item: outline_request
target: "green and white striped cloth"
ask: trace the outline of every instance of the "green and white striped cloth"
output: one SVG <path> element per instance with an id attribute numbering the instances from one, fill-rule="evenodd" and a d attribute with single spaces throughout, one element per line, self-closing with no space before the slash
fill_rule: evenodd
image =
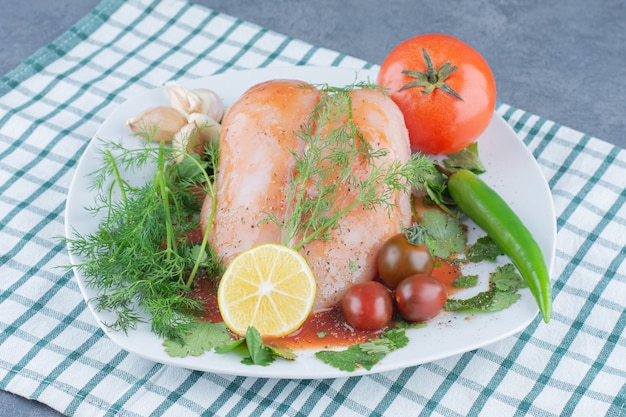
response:
<path id="1" fill-rule="evenodd" d="M 533 153 L 550 185 L 556 207 L 558 235 L 554 280 L 554 315 L 549 325 L 541 324 L 539 316 L 523 333 L 478 350 L 420 366 L 368 376 L 325 380 L 286 380 L 237 377 L 186 370 L 154 363 L 123 351 L 110 341 L 91 316 L 72 273 L 60 267 L 69 263 L 67 252 L 58 237 L 63 235 L 65 202 L 74 168 L 96 130 L 116 105 L 128 98 L 173 79 L 203 77 L 225 71 L 269 66 L 316 65 L 368 68 L 372 64 L 299 41 L 182 0 L 105 0 L 70 30 L 0 80 L 0 389 L 43 402 L 67 415 L 172 416 L 217 415 L 301 416 L 316 415 L 366 416 L 387 415 L 457 416 L 478 415 L 505 416 L 626 416 L 626 261 L 626 151 L 500 102 L 497 109 Z"/>

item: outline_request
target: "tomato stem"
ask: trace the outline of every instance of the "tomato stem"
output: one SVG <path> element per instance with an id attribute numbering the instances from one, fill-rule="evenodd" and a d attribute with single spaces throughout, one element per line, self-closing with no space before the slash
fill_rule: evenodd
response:
<path id="1" fill-rule="evenodd" d="M 427 65 L 427 73 L 429 82 L 434 85 L 435 84 L 439 81 L 439 77 L 435 70 L 429 55 L 428 54 L 424 48 L 422 48 L 422 52 Z"/>
<path id="2" fill-rule="evenodd" d="M 416 87 L 423 87 L 422 93 L 429 94 L 438 89 L 440 89 L 449 94 L 462 101 L 464 99 L 445 82 L 446 80 L 458 67 L 453 65 L 449 62 L 444 63 L 444 64 L 436 70 L 431 59 L 425 48 L 421 48 L 427 68 L 427 72 L 423 72 L 408 70 L 403 70 L 402 73 L 411 77 L 415 78 L 415 80 L 408 83 L 401 87 L 399 91 L 409 88 Z"/>

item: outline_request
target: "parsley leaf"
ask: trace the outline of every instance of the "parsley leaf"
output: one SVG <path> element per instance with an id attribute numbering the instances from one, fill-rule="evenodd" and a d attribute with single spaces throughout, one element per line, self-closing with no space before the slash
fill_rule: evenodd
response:
<path id="1" fill-rule="evenodd" d="M 495 291 L 490 303 L 490 307 L 488 311 L 491 312 L 504 310 L 513 304 L 522 297 L 517 293 L 499 291 Z"/>
<path id="2" fill-rule="evenodd" d="M 508 291 L 512 292 L 527 286 L 525 282 L 522 277 L 518 274 L 513 264 L 506 264 L 506 265 L 498 267 L 491 277 L 491 280 L 498 290 L 503 292 Z"/>
<path id="3" fill-rule="evenodd" d="M 474 142 L 464 149 L 450 155 L 442 161 L 445 167 L 449 169 L 467 169 L 477 174 L 481 174 L 487 171 L 479 157 L 478 150 L 478 144 Z"/>
<path id="4" fill-rule="evenodd" d="M 495 261 L 498 256 L 503 254 L 502 250 L 498 247 L 496 243 L 488 235 L 482 237 L 477 240 L 475 244 L 471 246 L 467 249 L 466 254 L 467 259 L 471 261 L 476 263 L 484 260 Z"/>
<path id="5" fill-rule="evenodd" d="M 432 170 L 429 174 L 425 174 L 424 177 L 423 183 L 416 185 L 418 189 L 423 187 L 429 199 L 437 206 L 447 213 L 453 215 L 452 211 L 447 206 L 455 203 L 447 191 L 447 178 L 440 172 L 436 170 Z"/>
<path id="6" fill-rule="evenodd" d="M 421 223 L 425 233 L 425 242 L 434 257 L 447 258 L 452 254 L 464 252 L 466 245 L 466 235 L 460 223 L 455 219 L 437 210 L 428 210 L 423 213 Z"/>
<path id="7" fill-rule="evenodd" d="M 266 347 L 274 357 L 281 358 L 287 360 L 294 360 L 298 357 L 297 356 L 294 351 L 288 348 L 279 348 L 270 346 L 266 346 Z"/>
<path id="8" fill-rule="evenodd" d="M 180 340 L 169 338 L 164 340 L 163 345 L 167 353 L 171 356 L 175 357 L 198 356 L 215 347 L 220 346 L 231 341 L 230 335 L 224 323 L 197 322 L 190 326 L 188 330 L 182 334 Z"/>
<path id="9" fill-rule="evenodd" d="M 491 283 L 488 291 L 482 292 L 473 297 L 466 299 L 457 299 L 449 298 L 444 305 L 444 310 L 449 311 L 461 311 L 470 313 L 487 312 L 491 311 L 491 303 L 495 295 L 496 289 Z"/>
<path id="10" fill-rule="evenodd" d="M 525 283 L 512 264 L 508 264 L 497 268 L 495 272 L 491 274 L 489 288 L 488 290 L 480 293 L 475 296 L 465 300 L 449 298 L 444 305 L 445 311 L 461 311 L 471 313 L 500 311 L 512 305 L 521 297 L 517 290 L 525 287 Z"/>
<path id="11" fill-rule="evenodd" d="M 461 275 L 454 280 L 452 284 L 453 288 L 468 288 L 475 287 L 478 283 L 478 275 Z"/>
<path id="12" fill-rule="evenodd" d="M 247 365 L 254 365 L 267 366 L 273 362 L 276 358 L 280 358 L 288 360 L 296 360 L 296 355 L 291 349 L 276 348 L 265 345 L 260 334 L 256 328 L 250 326 L 247 330 L 245 337 L 215 348 L 215 353 L 227 353 L 233 351 L 238 352 L 244 356 L 241 362 Z"/>
<path id="13" fill-rule="evenodd" d="M 320 351 L 315 353 L 316 357 L 326 363 L 340 370 L 350 372 L 354 371 L 359 367 L 369 370 L 384 357 L 384 354 L 373 355 L 366 352 L 362 349 L 360 345 L 352 345 L 345 350 L 341 351 Z"/>
<path id="14" fill-rule="evenodd" d="M 381 341 L 389 346 L 391 350 L 395 350 L 404 347 L 408 344 L 409 340 L 405 333 L 402 329 L 390 329 L 385 332 L 378 338 L 373 340 L 383 339 Z"/>
<path id="15" fill-rule="evenodd" d="M 219 346 L 215 346 L 215 352 L 220 354 L 224 354 L 230 352 L 239 352 L 243 356 L 248 355 L 248 350 L 246 344 L 245 345 L 246 339 L 244 338 L 240 338 L 233 340 L 229 340 L 229 342 Z"/>
<path id="16" fill-rule="evenodd" d="M 395 350 L 403 347 L 407 345 L 409 340 L 405 333 L 404 329 L 391 329 L 386 331 L 378 337 L 362 344 L 352 345 L 346 349 L 341 351 L 331 351 L 329 350 L 316 352 L 315 356 L 324 362 L 338 369 L 351 372 L 359 368 L 370 370 L 387 354 Z"/>
<path id="17" fill-rule="evenodd" d="M 257 365 L 266 366 L 273 362 L 275 359 L 270 350 L 265 346 L 264 346 L 262 338 L 258 330 L 253 327 L 248 327 L 245 339 L 248 350 L 250 356 L 242 360 L 242 363 L 249 365 Z"/>
<path id="18" fill-rule="evenodd" d="M 261 335 L 254 327 L 249 327 L 244 338 L 233 340 L 224 322 L 217 323 L 205 322 L 195 322 L 188 331 L 182 334 L 180 339 L 167 338 L 163 343 L 166 351 L 170 356 L 177 357 L 198 356 L 212 349 L 217 353 L 237 352 L 244 357 L 242 363 L 249 365 L 256 365 L 267 366 L 277 358 L 282 358 L 288 360 L 293 360 L 297 357 L 292 350 L 284 348 L 275 348 L 264 345 Z"/>
<path id="19" fill-rule="evenodd" d="M 395 324 L 394 328 L 397 329 L 415 329 L 422 328 L 427 326 L 427 323 L 423 322 L 411 322 L 404 320 L 401 316 L 397 315 L 397 317 L 394 317 Z"/>

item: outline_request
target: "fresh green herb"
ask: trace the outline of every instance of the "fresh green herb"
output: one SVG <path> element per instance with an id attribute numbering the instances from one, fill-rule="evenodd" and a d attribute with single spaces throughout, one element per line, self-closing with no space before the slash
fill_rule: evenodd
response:
<path id="1" fill-rule="evenodd" d="M 426 196 L 439 208 L 451 216 L 456 216 L 451 207 L 456 205 L 447 188 L 448 176 L 457 170 L 466 169 L 478 174 L 486 172 L 486 169 L 479 156 L 478 145 L 475 141 L 467 147 L 453 154 L 449 155 L 441 161 L 441 165 L 433 165 L 432 171 L 425 172 L 421 179 L 421 183 L 418 188 L 423 188 L 426 192 Z"/>
<path id="2" fill-rule="evenodd" d="M 415 185 L 417 189 L 423 189 L 427 195 L 423 198 L 425 203 L 432 203 L 432 204 L 451 216 L 455 216 L 455 214 L 449 207 L 454 204 L 454 202 L 447 191 L 447 177 L 437 169 L 435 164 L 433 162 L 433 165 L 425 169 L 423 175 L 417 181 Z"/>
<path id="3" fill-rule="evenodd" d="M 319 338 L 323 338 L 327 336 L 327 332 L 323 331 L 321 331 L 317 333 L 317 337 Z"/>
<path id="4" fill-rule="evenodd" d="M 397 329 L 417 329 L 422 328 L 427 326 L 427 322 L 411 322 L 404 320 L 401 316 L 397 315 L 393 318 L 394 324 L 394 328 Z"/>
<path id="5" fill-rule="evenodd" d="M 498 291 L 505 292 L 514 292 L 519 289 L 528 287 L 527 285 L 514 266 L 515 265 L 509 263 L 503 266 L 498 267 L 495 272 L 491 276 L 491 281 L 496 287 Z"/>
<path id="6" fill-rule="evenodd" d="M 198 190 L 212 195 L 212 168 L 218 162 L 216 149 L 207 148 L 204 160 L 186 153 L 180 164 L 171 162 L 181 155 L 161 142 L 157 147 L 147 143 L 137 149 L 127 149 L 113 142 L 102 142 L 103 164 L 93 174 L 93 187 L 99 192 L 94 206 L 90 209 L 94 214 L 103 213 L 103 219 L 94 233 L 82 235 L 77 233 L 66 241 L 71 252 L 81 257 L 82 261 L 75 266 L 85 277 L 87 283 L 99 289 L 99 293 L 94 300 L 96 309 L 114 312 L 117 320 L 106 325 L 124 331 L 135 328 L 139 321 L 150 319 L 152 331 L 160 336 L 180 341 L 185 333 L 196 326 L 196 317 L 203 309 L 202 303 L 189 296 L 194 279 L 201 270 L 209 277 L 221 273 L 221 263 L 207 245 L 208 233 L 198 245 L 187 237 L 196 228 L 197 206 L 189 203 L 196 197 Z M 138 186 L 132 185 L 128 179 L 137 176 L 137 172 L 146 172 L 149 167 L 156 167 L 152 182 Z"/>
<path id="7" fill-rule="evenodd" d="M 215 323 L 204 321 L 197 321 L 182 334 L 180 339 L 165 339 L 163 343 L 166 352 L 171 356 L 177 357 L 198 356 L 217 347 L 226 345 L 232 342 L 231 336 L 226 326 L 223 322 Z"/>
<path id="8" fill-rule="evenodd" d="M 424 244 L 426 238 L 425 233 L 426 233 L 424 228 L 420 223 L 415 222 L 410 226 L 402 229 L 402 231 L 405 235 L 408 242 L 413 245 L 418 246 Z"/>
<path id="9" fill-rule="evenodd" d="M 404 329 L 391 329 L 386 331 L 378 337 L 365 343 L 352 345 L 346 349 L 341 351 L 335 351 L 327 350 L 316 352 L 315 356 L 324 362 L 338 369 L 351 372 L 359 368 L 363 368 L 369 370 L 381 360 L 389 353 L 407 345 L 409 340 L 406 335 Z"/>
<path id="10" fill-rule="evenodd" d="M 424 240 L 431 252 L 432 256 L 444 259 L 448 258 L 453 254 L 457 254 L 463 252 L 466 246 L 466 234 L 461 225 L 456 218 L 450 216 L 437 210 L 428 210 L 423 213 L 422 218 L 421 225 L 424 231 Z"/>
<path id="11" fill-rule="evenodd" d="M 489 289 L 465 300 L 449 298 L 443 308 L 447 311 L 460 311 L 469 313 L 490 312 L 499 311 L 509 307 L 521 297 L 517 290 L 526 287 L 524 280 L 517 272 L 512 264 L 507 264 L 497 268 L 495 272 L 491 274 L 490 279 Z"/>
<path id="12" fill-rule="evenodd" d="M 470 288 L 475 287 L 478 283 L 478 275 L 461 275 L 454 280 L 452 284 L 453 288 Z"/>
<path id="13" fill-rule="evenodd" d="M 496 243 L 487 235 L 478 239 L 475 244 L 469 247 L 466 251 L 466 256 L 468 260 L 472 262 L 477 263 L 484 260 L 492 261 L 496 260 L 497 256 L 502 255 L 503 253 Z"/>
<path id="14" fill-rule="evenodd" d="M 478 152 L 478 145 L 476 141 L 462 150 L 452 154 L 442 161 L 445 167 L 452 170 L 463 169 L 468 169 L 476 174 L 480 174 L 487 171 L 479 157 Z"/>
<path id="15" fill-rule="evenodd" d="M 242 356 L 246 357 L 249 353 L 248 348 L 246 342 L 246 338 L 239 338 L 233 339 L 231 338 L 229 342 L 219 346 L 215 346 L 215 353 L 221 354 L 225 354 L 230 352 L 234 352 L 238 353 Z"/>
<path id="16" fill-rule="evenodd" d="M 273 362 L 278 358 L 289 360 L 293 360 L 297 357 L 291 349 L 280 349 L 268 346 L 264 344 L 261 336 L 257 329 L 251 326 L 247 330 L 245 338 L 235 340 L 223 345 L 215 347 L 215 352 L 218 353 L 238 352 L 244 356 L 242 363 L 248 365 L 254 365 L 267 366 Z"/>

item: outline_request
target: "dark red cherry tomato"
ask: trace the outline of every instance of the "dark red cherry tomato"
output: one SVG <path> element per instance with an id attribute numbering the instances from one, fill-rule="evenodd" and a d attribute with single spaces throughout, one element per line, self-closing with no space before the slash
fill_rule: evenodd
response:
<path id="1" fill-rule="evenodd" d="M 341 300 L 341 311 L 347 323 L 354 328 L 360 330 L 376 330 L 385 326 L 391 319 L 393 311 L 393 301 L 390 291 L 383 285 L 375 281 L 370 281 L 351 286 Z"/>
<path id="2" fill-rule="evenodd" d="M 400 233 L 390 238 L 382 247 L 378 254 L 377 263 L 380 280 L 390 288 L 394 289 L 400 281 L 412 275 L 419 274 L 429 274 L 432 272 L 434 265 L 429 249 L 423 244 L 417 245 L 411 244 L 404 233 Z"/>
<path id="3" fill-rule="evenodd" d="M 447 290 L 444 284 L 437 279 L 429 275 L 422 274 L 418 274 L 409 277 L 401 281 L 398 285 L 395 292 L 395 301 L 398 311 L 402 317 L 411 322 L 421 322 L 429 320 L 438 315 L 442 309 L 447 299 Z"/>

